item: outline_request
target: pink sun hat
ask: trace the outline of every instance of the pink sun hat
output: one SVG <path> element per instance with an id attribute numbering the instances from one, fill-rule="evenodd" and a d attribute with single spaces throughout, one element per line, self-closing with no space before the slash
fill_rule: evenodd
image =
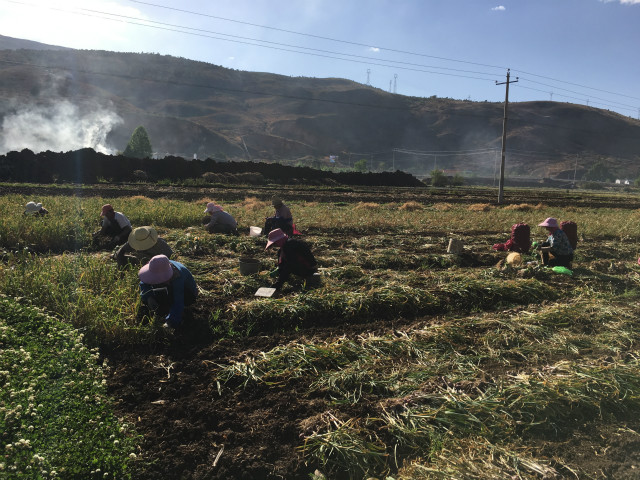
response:
<path id="1" fill-rule="evenodd" d="M 171 263 L 166 255 L 157 255 L 152 257 L 148 264 L 144 265 L 138 272 L 139 279 L 144 283 L 154 285 L 166 282 L 172 278 L 173 274 L 173 269 Z"/>
<path id="2" fill-rule="evenodd" d="M 269 249 L 273 244 L 278 242 L 281 240 L 285 239 L 285 240 L 289 238 L 282 230 L 278 228 L 273 230 L 269 232 L 268 237 L 268 241 L 265 250 Z"/>
<path id="3" fill-rule="evenodd" d="M 223 211 L 223 208 L 213 202 L 209 202 L 204 212 L 205 213 L 213 213 L 219 211 Z"/>
<path id="4" fill-rule="evenodd" d="M 559 226 L 556 219 L 552 217 L 549 217 L 542 222 L 543 223 L 538 224 L 538 226 L 545 227 L 552 227 L 559 228 Z"/>

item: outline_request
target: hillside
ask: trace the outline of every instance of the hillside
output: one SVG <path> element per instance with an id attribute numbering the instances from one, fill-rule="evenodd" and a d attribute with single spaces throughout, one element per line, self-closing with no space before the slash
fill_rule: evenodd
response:
<path id="1" fill-rule="evenodd" d="M 435 168 L 493 177 L 501 146 L 503 103 L 461 101 L 449 99 L 405 97 L 343 79 L 293 78 L 274 74 L 243 72 L 195 61 L 156 54 L 120 53 L 102 51 L 34 49 L 34 42 L 23 43 L 27 49 L 16 50 L 21 41 L 0 36 L 0 78 L 0 117 L 5 129 L 13 126 L 12 135 L 2 132 L 12 143 L 5 148 L 19 150 L 28 146 L 20 135 L 30 128 L 29 119 L 41 129 L 53 118 L 57 122 L 55 133 L 80 129 L 85 138 L 99 138 L 104 152 L 123 150 L 135 126 L 145 125 L 155 151 L 188 158 L 245 159 L 288 162 L 320 167 L 329 162 L 328 155 L 338 155 L 337 166 L 352 166 L 355 161 L 364 158 L 369 169 L 377 171 L 399 168 L 420 176 Z M 546 101 L 510 103 L 509 118 L 507 175 L 540 177 L 580 178 L 595 161 L 605 160 L 613 175 L 632 179 L 640 175 L 640 122 L 605 110 L 578 105 Z M 406 151 L 438 151 L 457 152 L 493 148 L 490 152 L 470 155 L 414 155 Z M 61 104 L 72 114 L 63 117 L 71 122 L 82 118 L 81 125 L 62 125 L 58 119 Z M 60 146 L 65 151 L 87 145 Z M 24 124 L 22 132 L 14 126 Z"/>

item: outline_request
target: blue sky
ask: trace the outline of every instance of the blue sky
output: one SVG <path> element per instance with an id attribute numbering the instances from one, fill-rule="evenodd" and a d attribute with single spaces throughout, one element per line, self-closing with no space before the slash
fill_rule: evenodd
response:
<path id="1" fill-rule="evenodd" d="M 497 101 L 504 101 L 504 87 L 494 84 L 505 80 L 507 67 L 519 81 L 510 87 L 510 101 L 549 100 L 582 104 L 612 110 L 636 119 L 640 116 L 640 0 L 269 0 L 152 0 L 144 1 L 123 0 L 0 0 L 0 34 L 73 48 L 158 53 L 188 58 L 236 69 L 296 76 L 345 78 L 404 95 Z"/>

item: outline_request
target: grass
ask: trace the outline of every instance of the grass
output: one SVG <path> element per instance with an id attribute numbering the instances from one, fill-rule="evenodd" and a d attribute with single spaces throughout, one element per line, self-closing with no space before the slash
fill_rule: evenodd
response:
<path id="1" fill-rule="evenodd" d="M 55 368 L 45 353 L 66 350 L 74 358 L 88 354 L 81 346 L 150 344 L 159 340 L 158 327 L 137 317 L 138 293 L 136 269 L 118 270 L 107 252 L 91 252 L 88 243 L 102 203 L 111 203 L 136 225 L 154 225 L 197 279 L 207 318 L 200 319 L 207 338 L 236 338 L 257 333 L 301 331 L 300 338 L 269 351 L 248 351 L 244 359 L 224 359 L 210 368 L 223 393 L 257 384 L 275 390 L 303 384 L 307 397 L 326 402 L 327 411 L 309 420 L 298 447 L 309 463 L 335 475 L 405 478 L 542 478 L 574 471 L 579 479 L 590 475 L 570 458 L 550 457 L 539 448 L 545 439 L 568 435 L 587 421 L 611 422 L 632 417 L 640 410 L 639 320 L 640 268 L 637 264 L 640 212 L 609 208 L 550 207 L 526 204 L 502 207 L 489 204 L 465 205 L 397 200 L 393 203 L 287 202 L 320 264 L 324 285 L 313 289 L 294 279 L 277 299 L 257 299 L 252 293 L 273 281 L 267 274 L 275 265 L 274 253 L 264 251 L 265 238 L 206 235 L 199 223 L 208 197 L 196 202 L 137 197 L 113 198 L 54 196 L 39 199 L 52 213 L 45 219 L 22 217 L 22 207 L 30 198 L 8 195 L 0 197 L 0 246 L 5 249 L 0 264 L 0 293 L 14 298 L 0 301 L 6 317 L 25 320 L 2 326 L 2 393 L 23 390 L 34 382 L 34 395 L 49 395 L 40 369 Z M 491 244 L 507 239 L 512 223 L 524 222 L 534 225 L 548 216 L 577 221 L 581 237 L 573 277 L 558 276 L 540 267 L 499 268 Z M 1 464 L 0 476 L 19 471 L 28 479 L 26 467 L 43 457 L 42 472 L 79 470 L 78 449 L 69 442 L 58 448 L 56 439 L 38 429 L 38 437 L 25 437 L 22 424 L 2 425 L 12 436 L 9 456 Z M 126 478 L 134 436 L 125 429 L 115 449 L 99 436 L 90 445 L 99 452 L 90 470 Z M 242 200 L 216 199 L 245 226 L 260 225 L 271 210 L 269 203 L 250 196 Z M 360 335 L 306 339 L 301 335 L 308 327 L 339 326 L 361 324 Z M 81 397 L 101 398 L 83 418 L 86 425 L 110 411 L 104 393 L 93 393 L 94 382 L 82 383 Z M 17 405 L 29 410 L 29 391 L 3 397 L 4 417 L 14 423 Z M 238 256 L 253 255 L 261 261 L 260 274 L 243 278 L 238 271 Z M 80 382 L 73 373 L 99 369 L 94 365 L 58 370 L 60 385 Z M 39 327 L 62 329 L 74 348 L 39 334 Z M 445 254 L 449 237 L 461 238 L 467 248 L 461 257 Z M 35 373 L 24 373 L 27 385 L 9 384 L 22 358 Z M 61 395 L 57 390 L 42 402 L 44 410 L 57 408 Z M 89 433 L 78 423 L 73 427 L 78 436 Z M 104 425 L 119 429 L 111 417 Z M 545 237 L 533 227 L 534 240 Z"/>
<path id="2" fill-rule="evenodd" d="M 131 477 L 129 465 L 136 457 L 136 437 L 130 426 L 117 420 L 113 415 L 96 349 L 91 351 L 85 346 L 82 335 L 68 325 L 36 308 L 22 305 L 8 297 L 0 297 L 0 431 L 2 431 L 3 455 L 0 461 L 0 478 L 15 479 L 90 478 L 122 479 Z"/>

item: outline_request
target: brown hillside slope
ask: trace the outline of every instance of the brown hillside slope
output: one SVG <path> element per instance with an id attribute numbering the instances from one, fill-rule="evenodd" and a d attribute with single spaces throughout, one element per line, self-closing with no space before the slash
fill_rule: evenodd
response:
<path id="1" fill-rule="evenodd" d="M 0 119 L 17 109 L 15 100 L 45 103 L 65 99 L 89 109 L 96 104 L 110 107 L 124 120 L 111 131 L 108 140 L 122 150 L 135 126 L 142 124 L 148 130 L 155 151 L 198 153 L 199 157 L 222 155 L 232 158 L 294 160 L 304 157 L 321 158 L 331 154 L 340 155 L 342 163 L 351 165 L 359 156 L 350 156 L 351 152 L 379 152 L 367 157 L 368 167 L 377 170 L 400 168 L 416 174 L 428 173 L 433 168 L 470 171 L 479 175 L 492 175 L 501 145 L 503 105 L 499 103 L 460 101 L 449 99 L 404 97 L 342 79 L 293 78 L 274 74 L 241 72 L 205 63 L 162 55 L 70 50 L 66 51 L 4 50 L 0 52 Z M 525 102 L 510 104 L 507 174 L 543 177 L 573 174 L 579 157 L 578 177 L 598 160 L 605 160 L 614 174 L 627 177 L 637 177 L 640 157 L 640 122 L 611 112 L 583 106 L 553 102 Z M 494 149 L 483 154 L 423 156 L 392 150 L 461 151 Z"/>

